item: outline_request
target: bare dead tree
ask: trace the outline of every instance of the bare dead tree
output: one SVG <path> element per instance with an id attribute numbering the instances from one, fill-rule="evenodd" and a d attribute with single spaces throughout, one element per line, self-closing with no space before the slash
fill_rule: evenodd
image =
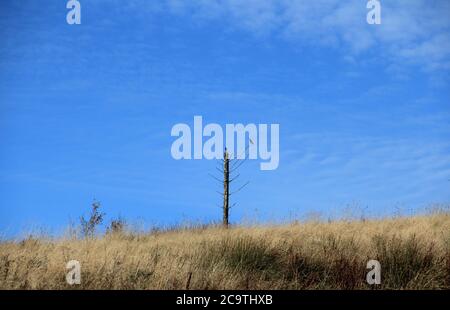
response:
<path id="1" fill-rule="evenodd" d="M 223 185 L 223 192 L 217 192 L 223 197 L 223 203 L 221 207 L 223 212 L 222 223 L 225 228 L 229 228 L 229 219 L 230 209 L 236 205 L 234 204 L 230 207 L 230 196 L 240 191 L 250 183 L 248 182 L 246 183 L 233 192 L 230 192 L 230 184 L 239 178 L 240 174 L 234 174 L 241 165 L 246 161 L 247 157 L 246 156 L 244 160 L 232 159 L 227 149 L 225 147 L 223 158 L 220 162 L 220 167 L 216 167 L 216 170 L 220 172 L 224 179 L 220 179 L 211 174 L 210 175 L 212 178 L 219 182 Z M 248 146 L 245 151 L 247 153 Z"/>

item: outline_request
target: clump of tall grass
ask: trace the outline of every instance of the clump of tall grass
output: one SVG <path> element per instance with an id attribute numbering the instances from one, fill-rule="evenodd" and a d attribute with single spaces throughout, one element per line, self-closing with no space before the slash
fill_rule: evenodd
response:
<path id="1" fill-rule="evenodd" d="M 402 239 L 396 236 L 389 237 L 389 236 L 378 235 L 373 238 L 374 245 L 376 249 L 375 256 L 383 267 L 383 287 L 388 288 L 422 289 L 435 288 L 445 288 L 447 285 L 445 279 L 448 275 L 448 270 L 445 269 L 449 257 L 445 255 L 436 255 L 435 242 L 420 240 L 414 235 Z"/>
<path id="2" fill-rule="evenodd" d="M 226 267 L 236 271 L 263 272 L 276 268 L 277 260 L 276 256 L 277 254 L 274 250 L 270 248 L 265 240 L 255 239 L 249 236 L 239 236 L 235 238 L 227 236 L 219 240 L 208 243 L 203 243 L 203 250 L 200 252 L 203 265 L 213 267 L 222 264 Z"/>

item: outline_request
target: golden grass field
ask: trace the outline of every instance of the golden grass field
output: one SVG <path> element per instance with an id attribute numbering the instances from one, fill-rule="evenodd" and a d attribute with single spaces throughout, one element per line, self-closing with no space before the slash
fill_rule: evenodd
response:
<path id="1" fill-rule="evenodd" d="M 378 220 L 323 222 L 312 222 L 269 226 L 234 227 L 227 230 L 217 227 L 180 229 L 142 234 L 124 232 L 84 239 L 70 238 L 30 238 L 20 241 L 3 241 L 0 245 L 0 289 L 264 289 L 450 289 L 450 213 L 441 213 L 432 215 Z M 376 258 L 381 264 L 382 284 L 375 287 L 366 284 L 366 262 Z M 66 262 L 77 259 L 81 265 L 81 284 L 71 286 L 66 283 Z"/>

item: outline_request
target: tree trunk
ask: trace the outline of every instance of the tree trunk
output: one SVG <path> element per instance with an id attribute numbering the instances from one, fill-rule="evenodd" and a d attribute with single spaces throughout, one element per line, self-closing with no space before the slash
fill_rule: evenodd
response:
<path id="1" fill-rule="evenodd" d="M 229 221 L 229 155 L 227 150 L 225 148 L 224 157 L 224 170 L 223 168 L 224 174 L 224 189 L 223 200 L 224 198 L 223 205 L 223 226 L 228 229 Z"/>

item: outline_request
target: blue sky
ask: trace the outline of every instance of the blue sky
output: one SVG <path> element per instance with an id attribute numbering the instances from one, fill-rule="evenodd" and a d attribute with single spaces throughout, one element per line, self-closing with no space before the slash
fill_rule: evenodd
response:
<path id="1" fill-rule="evenodd" d="M 325 218 L 341 215 L 350 209 L 363 211 L 370 216 L 391 214 L 397 210 L 419 210 L 432 203 L 450 203 L 450 3 L 446 1 L 382 1 L 382 25 L 366 24 L 366 1 L 252 1 L 143 1 L 81 0 L 82 25 L 67 25 L 65 1 L 6 1 L 0 4 L 0 230 L 10 236 L 40 225 L 57 233 L 87 211 L 94 198 L 101 202 L 108 220 L 119 215 L 133 222 L 164 225 L 190 220 L 210 221 L 220 219 L 220 185 L 207 175 L 216 171 L 214 161 L 175 160 L 170 156 L 172 126 L 181 122 L 192 124 L 194 115 L 202 115 L 205 123 L 280 123 L 280 165 L 276 171 L 260 171 L 258 161 L 247 162 L 241 169 L 241 180 L 251 183 L 233 198 L 232 221 L 276 221 L 320 211 Z"/>

